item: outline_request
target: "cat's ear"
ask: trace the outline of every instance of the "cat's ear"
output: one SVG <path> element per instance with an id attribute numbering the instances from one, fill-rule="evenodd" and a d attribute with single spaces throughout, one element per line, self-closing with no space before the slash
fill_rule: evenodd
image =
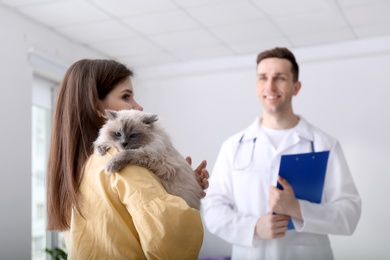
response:
<path id="1" fill-rule="evenodd" d="M 150 115 L 146 115 L 142 118 L 142 122 L 145 124 L 149 124 L 148 125 L 153 123 L 154 122 L 158 120 L 158 115 L 152 114 Z"/>
<path id="2" fill-rule="evenodd" d="M 112 120 L 116 118 L 117 116 L 117 112 L 113 110 L 110 110 L 106 109 L 104 115 L 105 118 L 109 120 Z"/>

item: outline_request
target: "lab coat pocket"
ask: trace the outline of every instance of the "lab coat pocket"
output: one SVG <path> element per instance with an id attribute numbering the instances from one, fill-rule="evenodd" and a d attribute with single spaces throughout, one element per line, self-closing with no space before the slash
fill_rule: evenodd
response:
<path id="1" fill-rule="evenodd" d="M 239 211 L 256 215 L 261 215 L 266 213 L 267 207 L 268 204 L 263 201 L 267 201 L 269 190 L 269 183 L 265 179 L 260 170 L 251 167 L 251 169 L 246 171 L 233 171 L 232 183 L 235 185 L 232 185 L 233 193 L 235 198 L 236 206 Z"/>

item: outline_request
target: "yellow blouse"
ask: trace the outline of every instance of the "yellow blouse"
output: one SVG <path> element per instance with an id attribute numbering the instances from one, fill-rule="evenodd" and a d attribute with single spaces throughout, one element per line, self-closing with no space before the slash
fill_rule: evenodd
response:
<path id="1" fill-rule="evenodd" d="M 199 211 L 189 207 L 182 198 L 168 194 L 157 177 L 152 172 L 145 168 L 129 165 L 117 173 L 106 175 L 103 167 L 116 151 L 112 149 L 103 156 L 92 155 L 87 162 L 80 190 L 81 206 L 81 214 L 74 209 L 71 219 L 70 231 L 65 232 L 65 238 L 68 254 L 68 259 L 80 259 L 84 260 L 93 259 L 197 259 L 203 240 L 203 227 Z"/>

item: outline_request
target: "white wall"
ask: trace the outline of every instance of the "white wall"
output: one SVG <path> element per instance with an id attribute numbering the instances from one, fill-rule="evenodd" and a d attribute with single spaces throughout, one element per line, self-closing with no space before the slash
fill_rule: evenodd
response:
<path id="1" fill-rule="evenodd" d="M 83 47 L 78 44 L 56 34 L 46 28 L 28 20 L 11 10 L 0 5 L 0 85 L 1 93 L 0 97 L 1 125 L 0 129 L 1 161 L 2 174 L 0 184 L 0 203 L 1 207 L 0 220 L 0 259 L 14 260 L 25 259 L 31 259 L 31 121 L 32 87 L 33 74 L 36 68 L 41 74 L 51 74 L 51 78 L 59 80 L 58 70 L 53 63 L 50 67 L 54 70 L 52 74 L 49 69 L 42 66 L 33 67 L 29 61 L 28 51 L 31 47 L 38 53 L 44 53 L 60 63 L 69 64 L 80 58 L 101 57 L 96 53 Z"/>
<path id="2" fill-rule="evenodd" d="M 387 223 L 390 218 L 387 188 L 390 181 L 390 137 L 389 103 L 390 87 L 390 37 L 386 37 L 301 49 L 292 49 L 300 63 L 302 87 L 301 91 L 294 101 L 295 111 L 317 126 L 339 139 L 346 155 L 355 181 L 363 200 L 363 211 L 360 223 L 354 235 L 350 237 L 331 236 L 335 259 L 390 259 L 389 237 Z M 193 155 L 195 165 L 203 159 L 208 159 L 210 172 L 222 141 L 233 133 L 246 127 L 262 111 L 255 93 L 255 66 L 256 53 L 246 56 L 154 67 L 137 71 L 137 76 L 134 82 L 137 100 L 144 106 L 145 111 L 159 113 L 174 143 L 183 155 Z M 231 246 L 206 231 L 204 244 L 200 256 L 229 255 Z"/>

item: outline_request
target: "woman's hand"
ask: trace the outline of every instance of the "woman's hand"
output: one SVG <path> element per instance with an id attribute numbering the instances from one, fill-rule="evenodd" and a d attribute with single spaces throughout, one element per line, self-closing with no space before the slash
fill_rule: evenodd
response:
<path id="1" fill-rule="evenodd" d="M 207 162 L 206 160 L 203 160 L 200 164 L 194 171 L 199 183 L 203 190 L 207 189 L 209 186 L 208 177 L 209 179 L 209 173 L 207 169 L 206 170 Z M 187 162 L 191 165 L 192 163 L 192 158 L 189 156 L 186 157 Z M 207 196 L 206 195 L 205 191 L 204 193 L 203 191 L 203 197 Z"/>

